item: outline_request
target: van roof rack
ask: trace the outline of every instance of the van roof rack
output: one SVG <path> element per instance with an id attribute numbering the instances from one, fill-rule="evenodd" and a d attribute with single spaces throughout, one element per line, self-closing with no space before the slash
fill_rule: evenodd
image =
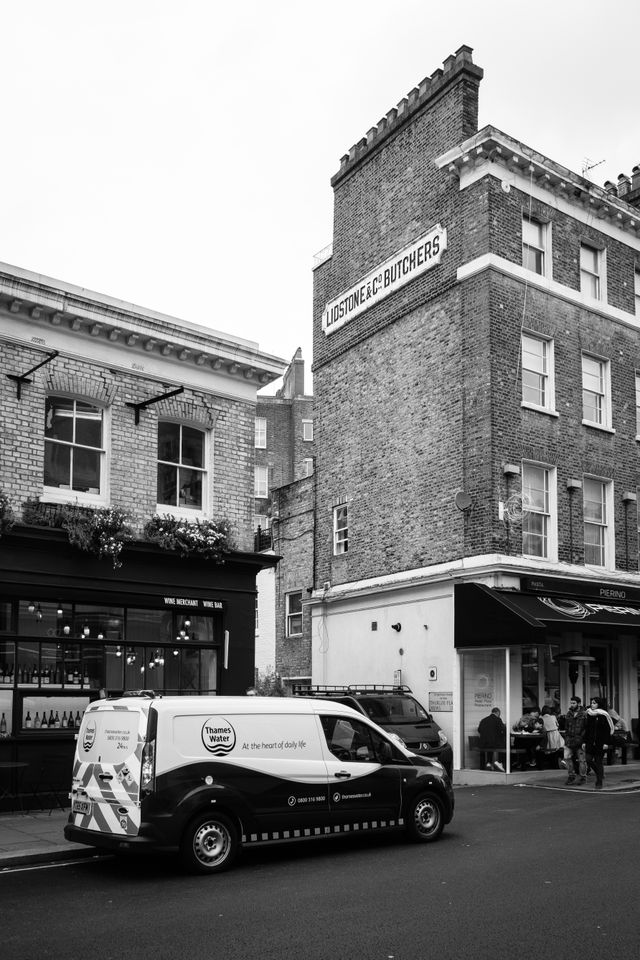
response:
<path id="1" fill-rule="evenodd" d="M 355 684 L 342 686 L 332 685 L 293 684 L 294 695 L 312 696 L 317 695 L 352 695 L 357 696 L 370 693 L 385 694 L 412 693 L 411 688 L 406 685 Z"/>
<path id="2" fill-rule="evenodd" d="M 125 690 L 122 695 L 122 697 L 136 697 L 152 699 L 158 697 L 154 690 L 147 689 L 138 689 L 136 690 Z"/>

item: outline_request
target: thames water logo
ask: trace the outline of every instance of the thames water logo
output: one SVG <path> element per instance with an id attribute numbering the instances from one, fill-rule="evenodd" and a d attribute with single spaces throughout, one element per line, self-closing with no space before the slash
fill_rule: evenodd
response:
<path id="1" fill-rule="evenodd" d="M 83 748 L 86 753 L 90 751 L 95 741 L 97 730 L 95 721 L 89 721 L 86 726 L 83 737 Z"/>
<path id="2" fill-rule="evenodd" d="M 205 721 L 202 728 L 201 735 L 203 744 L 207 751 L 216 756 L 225 756 L 233 750 L 236 742 L 236 735 L 233 727 L 224 717 L 211 717 Z"/>

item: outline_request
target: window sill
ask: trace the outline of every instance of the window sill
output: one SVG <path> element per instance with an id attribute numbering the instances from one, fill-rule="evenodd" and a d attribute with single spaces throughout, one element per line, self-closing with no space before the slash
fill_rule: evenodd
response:
<path id="1" fill-rule="evenodd" d="M 588 420 L 582 419 L 582 425 L 602 432 L 612 434 L 612 435 L 616 433 L 615 429 L 602 425 L 600 425 Z"/>
<path id="2" fill-rule="evenodd" d="M 77 505 L 91 507 L 104 507 L 109 505 L 109 500 L 107 496 L 97 494 L 89 494 L 62 488 L 50 488 L 44 487 L 41 500 L 44 503 Z"/>
<path id="3" fill-rule="evenodd" d="M 201 509 L 177 507 L 164 504 L 157 504 L 155 510 L 156 516 L 170 516 L 177 520 L 196 521 L 200 521 L 208 519 L 206 512 Z"/>
<path id="4" fill-rule="evenodd" d="M 553 417 L 557 418 L 561 415 L 556 410 L 539 406 L 535 404 L 530 403 L 526 401 L 521 401 L 521 408 L 526 409 Z"/>

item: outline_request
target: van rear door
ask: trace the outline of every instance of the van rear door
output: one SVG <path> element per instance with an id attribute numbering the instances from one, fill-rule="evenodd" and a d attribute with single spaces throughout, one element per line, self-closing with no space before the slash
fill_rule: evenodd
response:
<path id="1" fill-rule="evenodd" d="M 100 701 L 87 708 L 78 735 L 74 762 L 71 801 L 72 822 L 76 827 L 113 835 L 136 836 L 140 827 L 140 783 L 142 755 L 147 729 L 149 704 L 136 701 L 129 704 Z"/>

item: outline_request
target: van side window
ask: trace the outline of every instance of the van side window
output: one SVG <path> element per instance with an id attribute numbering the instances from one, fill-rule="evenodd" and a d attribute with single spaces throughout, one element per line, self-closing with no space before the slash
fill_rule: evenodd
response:
<path id="1" fill-rule="evenodd" d="M 365 724 L 350 718 L 331 716 L 321 716 L 321 721 L 328 748 L 333 755 L 345 762 L 382 762 L 382 753 L 381 746 L 384 740 Z"/>

